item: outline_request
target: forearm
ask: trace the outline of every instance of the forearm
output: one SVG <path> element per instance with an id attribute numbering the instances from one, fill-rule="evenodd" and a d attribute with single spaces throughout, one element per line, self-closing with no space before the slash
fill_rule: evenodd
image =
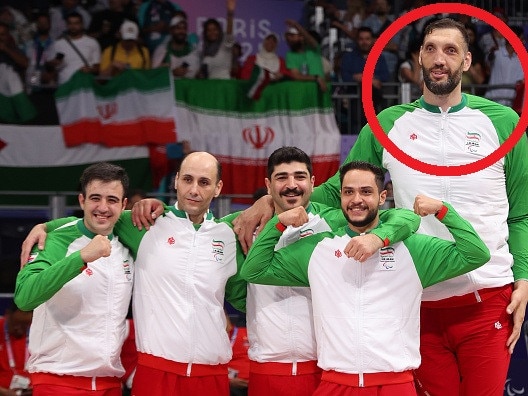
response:
<path id="1" fill-rule="evenodd" d="M 381 225 L 370 232 L 379 237 L 384 243 L 384 247 L 405 239 L 417 231 L 420 225 L 421 218 L 411 210 L 405 209 L 390 209 L 388 210 L 382 210 L 378 213 L 380 214 Z"/>
<path id="2" fill-rule="evenodd" d="M 48 300 L 64 286 L 69 281 L 81 273 L 85 265 L 81 258 L 80 251 L 78 251 L 58 262 L 52 264 L 48 262 L 39 261 L 28 264 L 17 276 L 15 292 L 15 303 L 20 309 L 28 311 L 34 309 L 41 304 Z"/>

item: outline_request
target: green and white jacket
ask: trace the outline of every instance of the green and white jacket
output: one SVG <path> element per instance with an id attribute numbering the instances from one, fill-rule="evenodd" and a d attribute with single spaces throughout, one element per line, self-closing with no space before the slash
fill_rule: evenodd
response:
<path id="1" fill-rule="evenodd" d="M 451 203 L 461 215 L 473 225 L 491 252 L 491 260 L 485 265 L 472 272 L 424 290 L 424 301 L 434 301 L 475 292 L 477 302 L 479 297 L 476 291 L 483 288 L 499 287 L 520 279 L 528 279 L 528 189 L 528 143 L 525 133 L 507 155 L 492 165 L 475 173 L 459 176 L 439 176 L 423 173 L 410 168 L 395 158 L 381 145 L 367 124 L 361 131 L 345 162 L 360 160 L 371 162 L 388 170 L 393 182 L 396 207 L 412 208 L 416 194 L 422 194 Z M 481 160 L 499 148 L 511 134 L 520 119 L 513 110 L 486 99 L 471 95 L 463 94 L 461 103 L 445 112 L 439 108 L 428 104 L 422 98 L 412 103 L 393 106 L 381 112 L 378 116 L 381 126 L 393 143 L 411 157 L 429 164 L 455 167 Z M 311 200 L 339 208 L 340 175 L 336 174 L 325 183 L 314 190 Z M 421 221 L 419 232 L 451 240 L 448 228 L 433 219 L 426 218 Z"/>
<path id="2" fill-rule="evenodd" d="M 275 246 L 285 228 L 275 217 L 266 226 L 254 243 L 242 268 L 241 274 L 248 282 L 284 286 L 311 286 L 314 323 L 317 346 L 318 365 L 324 370 L 358 374 L 384 372 L 400 372 L 416 368 L 420 365 L 419 340 L 419 314 L 421 298 L 423 288 L 475 269 L 489 260 L 489 251 L 469 223 L 460 217 L 451 206 L 445 204 L 442 221 L 452 233 L 456 242 L 451 242 L 430 236 L 415 234 L 402 241 L 383 248 L 365 262 L 361 263 L 346 256 L 343 251 L 349 240 L 357 235 L 347 225 L 336 232 L 325 232 L 303 238 L 292 244 L 275 251 Z"/>

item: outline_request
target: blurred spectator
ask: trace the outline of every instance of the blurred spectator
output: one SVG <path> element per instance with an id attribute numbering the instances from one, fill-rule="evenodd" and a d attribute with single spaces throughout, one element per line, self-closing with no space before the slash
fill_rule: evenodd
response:
<path id="1" fill-rule="evenodd" d="M 172 18 L 170 25 L 170 32 L 171 36 L 169 42 L 159 44 L 154 52 L 152 66 L 155 68 L 164 66 L 170 68 L 174 77 L 179 77 L 194 78 L 198 71 L 199 67 L 199 52 L 188 42 L 188 22 L 184 17 L 177 15 Z"/>
<path id="2" fill-rule="evenodd" d="M 232 58 L 231 71 L 230 73 L 232 78 L 236 79 L 240 79 L 241 77 L 242 66 L 241 62 L 242 54 L 242 47 L 239 42 L 235 42 L 233 45 L 232 50 Z"/>
<path id="3" fill-rule="evenodd" d="M 14 40 L 17 47 L 22 48 L 25 42 L 30 39 L 31 35 L 31 28 L 29 23 L 27 19 L 21 12 L 14 8 L 9 6 L 4 6 L 0 8 L 0 22 L 5 23 L 8 27 L 10 33 Z"/>
<path id="4" fill-rule="evenodd" d="M 143 199 L 147 198 L 147 195 L 145 191 L 141 189 L 137 188 L 138 189 L 130 189 L 127 196 L 127 203 L 125 209 L 127 210 L 131 210 L 135 203 L 138 202 Z"/>
<path id="5" fill-rule="evenodd" d="M 375 37 L 379 37 L 394 20 L 393 16 L 389 15 L 391 7 L 387 0 L 374 0 L 373 7 L 373 11 L 363 22 L 362 26 L 369 27 L 372 31 Z M 382 56 L 385 60 L 389 73 L 389 78 L 392 82 L 395 78 L 399 58 L 398 56 L 400 36 L 399 32 L 391 38 L 382 52 Z"/>
<path id="6" fill-rule="evenodd" d="M 17 47 L 15 41 L 11 35 L 9 30 L 9 26 L 2 22 L 0 22 L 0 64 L 5 64 L 11 67 L 21 76 L 25 70 L 28 66 L 28 60 L 24 53 Z"/>
<path id="7" fill-rule="evenodd" d="M 367 27 L 361 27 L 358 31 L 356 49 L 348 49 L 343 55 L 341 63 L 341 74 L 343 82 L 356 82 L 361 84 L 363 76 L 363 72 L 368 55 L 374 44 L 375 38 L 371 29 Z M 383 102 L 382 83 L 389 81 L 389 72 L 384 58 L 381 56 L 376 64 L 372 81 L 372 96 L 375 109 L 378 113 L 383 107 Z M 358 120 L 355 116 L 357 107 L 361 105 L 359 101 L 355 99 L 351 101 L 351 111 L 352 123 L 358 131 L 360 126 L 367 122 L 364 115 Z"/>
<path id="8" fill-rule="evenodd" d="M 91 15 L 83 7 L 79 5 L 79 0 L 61 0 L 61 6 L 51 7 L 49 11 L 51 23 L 51 27 L 50 32 L 52 39 L 56 40 L 64 33 L 67 28 L 66 18 L 69 14 L 76 13 L 81 15 L 84 29 L 89 27 L 91 19 Z"/>
<path id="9" fill-rule="evenodd" d="M 513 86 L 523 81 L 524 77 L 523 69 L 520 61 L 515 51 L 510 43 L 506 41 L 505 45 L 500 47 L 494 51 L 494 55 L 490 65 L 490 77 L 488 83 L 490 86 L 504 84 L 511 85 L 513 88 L 488 88 L 485 97 L 506 106 L 511 107 L 516 94 L 516 90 Z M 522 41 L 523 37 L 523 30 L 518 26 L 511 26 L 511 28 Z"/>
<path id="10" fill-rule="evenodd" d="M 411 84 L 411 100 L 417 99 L 422 95 L 423 89 L 423 75 L 422 68 L 419 61 L 419 57 L 421 44 L 418 40 L 414 40 L 410 45 L 406 59 L 400 64 L 398 71 L 398 80 L 403 83 L 407 82 Z"/>
<path id="11" fill-rule="evenodd" d="M 48 13 L 41 13 L 36 16 L 35 24 L 36 31 L 33 38 L 25 43 L 25 54 L 29 61 L 28 67 L 26 71 L 26 86 L 32 90 L 39 89 L 39 85 L 46 85 L 51 83 L 54 79 L 53 74 L 53 70 L 47 67 L 46 63 L 52 60 L 55 54 L 54 41 L 50 35 L 50 18 Z"/>
<path id="12" fill-rule="evenodd" d="M 392 180 L 388 180 L 385 184 L 383 189 L 387 191 L 385 204 L 384 202 L 383 206 L 383 209 L 395 208 L 393 185 Z"/>
<path id="13" fill-rule="evenodd" d="M 236 0 L 226 0 L 226 4 L 227 14 L 225 35 L 218 20 L 210 18 L 204 22 L 203 27 L 202 49 L 200 67 L 197 78 L 221 79 L 230 79 L 231 75 L 232 57 L 233 57 L 232 48 L 235 42 L 233 35 L 233 17 L 236 6 Z"/>
<path id="14" fill-rule="evenodd" d="M 27 347 L 27 336 L 32 318 L 32 312 L 27 312 L 19 310 L 17 306 L 13 304 L 10 308 L 6 309 L 4 316 L 0 318 L 0 395 L 15 396 L 30 396 L 32 393 L 30 379 L 25 367 L 29 353 Z"/>
<path id="15" fill-rule="evenodd" d="M 256 54 L 248 56 L 242 68 L 240 77 L 245 80 L 250 79 L 255 65 L 269 72 L 269 77 L 271 81 L 278 80 L 289 73 L 286 67 L 286 64 L 283 58 L 278 56 L 276 53 L 278 42 L 278 36 L 274 33 L 269 33 L 264 39 L 260 45 L 259 52 Z"/>
<path id="16" fill-rule="evenodd" d="M 286 65 L 292 78 L 299 81 L 313 81 L 317 83 L 322 92 L 327 90 L 320 47 L 316 39 L 299 24 L 295 20 L 287 19 L 286 23 L 288 27 L 285 37 L 290 50 L 286 54 Z"/>
<path id="17" fill-rule="evenodd" d="M 123 0 L 108 0 L 108 8 L 99 11 L 94 13 L 87 33 L 98 41 L 102 51 L 103 50 L 110 45 L 116 44 L 119 40 L 119 29 L 125 19 L 136 21 L 135 13 L 125 10 Z"/>
<path id="18" fill-rule="evenodd" d="M 115 76 L 119 74 L 124 70 L 129 69 L 150 69 L 151 65 L 149 52 L 147 48 L 139 43 L 138 39 L 139 35 L 139 29 L 136 23 L 125 19 L 121 26 L 119 33 L 121 40 L 105 49 L 101 55 L 100 72 L 100 76 Z"/>
<path id="19" fill-rule="evenodd" d="M 68 80 L 77 71 L 81 71 L 87 73 L 98 74 L 101 53 L 98 42 L 94 39 L 84 34 L 82 15 L 73 12 L 66 17 L 67 30 L 65 35 L 55 43 L 55 57 L 50 63 L 58 72 L 58 84 L 62 84 Z"/>
<path id="20" fill-rule="evenodd" d="M 138 20 L 144 42 L 151 53 L 153 53 L 155 49 L 160 43 L 164 42 L 169 33 L 170 21 L 177 11 L 182 8 L 169 0 L 147 0 L 142 3 L 138 12 Z"/>
<path id="21" fill-rule="evenodd" d="M 364 0 L 347 0 L 347 10 L 337 10 L 332 17 L 333 20 L 331 24 L 332 26 L 337 28 L 345 34 L 346 38 L 344 41 L 345 45 L 354 44 L 356 39 L 358 30 L 362 24 L 366 14 L 366 9 Z"/>
<path id="22" fill-rule="evenodd" d="M 472 24 L 465 24 L 469 40 L 469 52 L 471 52 L 472 60 L 470 68 L 462 74 L 462 86 L 464 90 L 464 85 L 473 84 L 482 84 L 486 83 L 488 76 L 486 70 L 484 55 L 477 43 L 477 32 L 476 27 Z M 481 95 L 483 93 L 481 89 L 475 91 L 476 95 Z M 465 92 L 470 92 L 466 88 Z"/>
<path id="23" fill-rule="evenodd" d="M 437 17 L 434 15 L 430 15 L 425 17 L 422 17 L 401 29 L 399 35 L 398 55 L 401 60 L 406 59 L 409 49 L 410 44 L 416 42 L 414 41 L 422 42 L 423 27 Z M 424 6 L 428 4 L 428 0 L 408 0 L 400 15 L 403 15 L 417 8 Z"/>
<path id="24" fill-rule="evenodd" d="M 480 39 L 478 40 L 478 44 L 485 56 L 487 57 L 500 47 L 504 46 L 506 41 L 504 37 L 500 31 L 492 27 L 491 30 L 481 35 Z M 492 9 L 492 14 L 500 19 L 507 24 L 508 20 L 504 8 L 496 7 Z"/>

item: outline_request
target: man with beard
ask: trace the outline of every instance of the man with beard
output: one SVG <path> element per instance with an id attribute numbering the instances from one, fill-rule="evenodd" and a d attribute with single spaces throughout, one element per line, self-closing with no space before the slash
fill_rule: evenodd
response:
<path id="1" fill-rule="evenodd" d="M 250 359 L 249 390 L 251 396 L 296 396 L 311 395 L 319 385 L 322 370 L 317 366 L 317 350 L 314 331 L 310 288 L 248 284 L 246 307 L 247 329 L 250 347 L 248 353 Z M 268 159 L 266 185 L 268 193 L 272 195 L 276 214 L 281 214 L 295 207 L 303 208 L 307 214 L 307 222 L 302 226 L 289 226 L 285 228 L 275 246 L 276 250 L 309 235 L 336 230 L 347 224 L 340 210 L 309 201 L 314 186 L 315 178 L 312 173 L 312 164 L 309 156 L 298 147 L 281 147 L 273 152 Z M 373 246 L 374 251 L 387 244 L 406 238 L 419 227 L 419 217 L 410 211 L 386 211 L 382 214 L 383 224 L 370 234 L 354 239 L 355 244 L 345 251 L 344 254 L 361 261 L 362 247 Z"/>
<path id="2" fill-rule="evenodd" d="M 285 55 L 286 66 L 290 73 L 290 77 L 299 81 L 315 81 L 323 92 L 327 90 L 324 73 L 321 50 L 317 40 L 296 21 L 289 19 L 285 21 L 288 27 L 285 37 L 290 50 Z"/>
<path id="3" fill-rule="evenodd" d="M 84 34 L 83 21 L 81 14 L 75 12 L 70 14 L 66 18 L 66 22 L 67 30 L 61 39 L 57 40 L 55 44 L 55 58 L 48 63 L 57 69 L 58 73 L 58 81 L 59 85 L 69 80 L 74 73 L 78 71 L 88 73 L 97 74 L 99 70 L 99 64 L 101 55 L 101 51 L 98 42 L 94 39 Z"/>
<path id="4" fill-rule="evenodd" d="M 173 17 L 170 23 L 170 30 L 171 38 L 168 42 L 160 44 L 156 49 L 153 55 L 153 68 L 168 66 L 171 70 L 174 77 L 180 77 L 193 78 L 199 70 L 199 54 L 188 41 L 188 22 L 183 16 L 178 15 Z"/>
<path id="5" fill-rule="evenodd" d="M 420 300 L 423 288 L 467 272 L 489 261 L 489 251 L 470 224 L 458 215 L 449 204 L 422 195 L 416 196 L 415 209 L 423 216 L 435 213 L 436 220 L 445 224 L 455 239 L 455 243 L 430 236 L 415 234 L 402 241 L 386 246 L 363 263 L 343 253 L 344 247 L 358 236 L 374 232 L 380 224 L 378 209 L 385 202 L 384 171 L 380 168 L 365 162 L 355 161 L 345 165 L 340 169 L 342 215 L 349 224 L 334 232 L 323 232 L 305 237 L 278 250 L 276 244 L 288 226 L 300 227 L 308 221 L 307 211 L 302 206 L 283 212 L 270 221 L 256 240 L 247 257 L 240 274 L 250 282 L 281 286 L 310 286 L 313 304 L 314 331 L 317 344 L 318 366 L 323 370 L 321 382 L 314 395 L 387 395 L 416 396 L 412 370 L 419 366 L 420 360 L 418 337 Z"/>
<path id="6" fill-rule="evenodd" d="M 426 289 L 423 296 L 421 323 L 421 352 L 423 361 L 416 373 L 422 391 L 432 396 L 459 395 L 469 396 L 502 395 L 511 355 L 519 338 L 528 299 L 528 207 L 528 142 L 525 134 L 506 156 L 487 168 L 467 175 L 441 177 L 420 172 L 401 163 L 383 148 L 367 124 L 360 133 L 345 162 L 362 159 L 383 167 L 389 171 L 393 182 L 396 207 L 412 208 L 415 195 L 422 193 L 451 202 L 463 216 L 473 224 L 491 251 L 491 260 L 484 266 L 468 274 Z M 413 103 L 394 106 L 380 112 L 378 118 L 387 136 L 409 155 L 426 163 L 455 167 L 482 159 L 496 150 L 512 133 L 518 122 L 519 116 L 511 109 L 483 98 L 461 93 L 461 74 L 471 66 L 471 54 L 468 50 L 467 30 L 459 23 L 446 17 L 426 26 L 419 59 L 424 75 L 424 92 L 422 97 Z M 236 230 L 242 228 L 240 235 L 246 245 L 252 241 L 249 234 L 271 214 L 271 201 L 269 197 L 260 201 L 258 207 L 238 217 Z M 339 206 L 339 176 L 337 174 L 315 189 L 311 200 Z M 421 232 L 449 238 L 447 230 L 438 223 L 423 219 Z"/>

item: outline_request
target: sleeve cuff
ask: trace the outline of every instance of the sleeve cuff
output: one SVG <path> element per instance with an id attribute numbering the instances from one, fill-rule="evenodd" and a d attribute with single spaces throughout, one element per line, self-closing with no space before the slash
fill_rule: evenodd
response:
<path id="1" fill-rule="evenodd" d="M 448 207 L 444 204 L 442 207 L 435 215 L 438 219 L 438 220 L 442 220 L 444 218 L 448 211 Z"/>
<path id="2" fill-rule="evenodd" d="M 280 222 L 278 222 L 275 227 L 276 227 L 277 231 L 278 230 L 282 233 L 286 230 L 287 226 L 286 226 Z"/>

